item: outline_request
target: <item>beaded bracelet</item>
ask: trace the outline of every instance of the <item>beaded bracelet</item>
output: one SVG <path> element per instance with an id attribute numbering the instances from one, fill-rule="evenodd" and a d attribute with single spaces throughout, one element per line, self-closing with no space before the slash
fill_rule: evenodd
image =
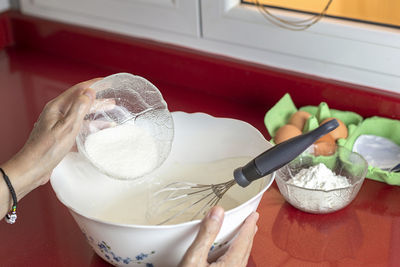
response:
<path id="1" fill-rule="evenodd" d="M 17 197 L 14 189 L 9 178 L 6 174 L 2 168 L 0 168 L 0 172 L 1 172 L 6 183 L 10 191 L 13 201 L 13 205 L 11 210 L 5 217 L 6 222 L 10 224 L 16 223 L 15 222 L 17 218 L 16 210 L 17 206 Z"/>

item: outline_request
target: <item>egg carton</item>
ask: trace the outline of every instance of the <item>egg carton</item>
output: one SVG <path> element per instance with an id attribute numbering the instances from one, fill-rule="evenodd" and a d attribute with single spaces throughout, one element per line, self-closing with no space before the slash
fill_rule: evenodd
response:
<path id="1" fill-rule="evenodd" d="M 271 137 L 270 143 L 274 143 L 273 139 L 279 128 L 288 123 L 292 114 L 300 110 L 305 111 L 311 114 L 304 126 L 303 133 L 313 130 L 325 119 L 333 117 L 339 119 L 346 125 L 348 132 L 347 138 L 341 138 L 337 140 L 337 144 L 353 150 L 355 144 L 358 137 L 362 135 L 370 135 L 387 138 L 400 146 L 400 121 L 376 116 L 368 118 L 364 118 L 355 112 L 338 110 L 329 108 L 328 103 L 322 102 L 317 106 L 305 106 L 297 108 L 289 94 L 285 94 L 265 115 L 264 122 Z M 400 173 L 395 172 L 375 167 L 370 165 L 366 177 L 370 179 L 386 183 L 392 185 L 400 185 Z M 323 161 L 325 156 L 319 156 L 319 161 Z"/>

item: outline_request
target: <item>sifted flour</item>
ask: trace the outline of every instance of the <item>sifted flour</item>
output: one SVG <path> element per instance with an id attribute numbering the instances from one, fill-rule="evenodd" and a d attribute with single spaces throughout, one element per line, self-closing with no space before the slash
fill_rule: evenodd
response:
<path id="1" fill-rule="evenodd" d="M 329 190 L 348 187 L 350 184 L 347 178 L 343 176 L 337 175 L 334 173 L 322 163 L 317 164 L 319 165 L 312 166 L 306 169 L 303 169 L 298 173 L 287 183 L 310 189 Z"/>
<path id="2" fill-rule="evenodd" d="M 158 153 L 155 139 L 151 135 L 148 131 L 143 128 L 138 127 L 132 124 L 124 124 L 105 129 L 92 134 L 87 137 L 85 144 L 85 149 L 90 160 L 97 168 L 108 174 L 117 178 L 130 179 L 139 177 L 151 171 L 156 167 L 158 159 Z"/>
<path id="3" fill-rule="evenodd" d="M 334 173 L 322 163 L 319 164 L 302 170 L 289 180 L 288 179 L 287 184 L 296 186 L 298 187 L 290 186 L 287 187 L 287 194 L 290 199 L 292 204 L 301 210 L 313 213 L 325 213 L 334 211 L 344 207 L 352 200 L 352 188 L 350 183 L 346 177 L 338 175 Z M 334 189 L 342 189 L 340 190 L 332 190 Z"/>

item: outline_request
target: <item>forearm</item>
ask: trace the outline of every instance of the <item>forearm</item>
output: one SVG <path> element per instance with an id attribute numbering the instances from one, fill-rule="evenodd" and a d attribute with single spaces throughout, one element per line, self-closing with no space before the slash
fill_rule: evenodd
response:
<path id="1" fill-rule="evenodd" d="M 0 165 L 0 166 L 4 171 L 9 178 L 17 196 L 17 201 L 21 200 L 24 196 L 40 185 L 40 180 L 37 176 L 35 177 L 37 171 L 31 166 L 30 167 L 31 162 L 25 158 L 27 157 L 19 153 L 12 158 L 8 161 Z M 10 210 L 13 204 L 12 197 L 9 189 L 4 179 L 0 173 L 0 218 L 4 217 Z"/>
<path id="2" fill-rule="evenodd" d="M 17 202 L 27 194 L 39 186 L 48 182 L 51 173 L 53 169 L 71 149 L 74 143 L 85 115 L 87 114 L 96 96 L 96 92 L 88 87 L 99 79 L 94 79 L 89 81 L 83 82 L 72 87 L 56 98 L 47 103 L 33 129 L 27 141 L 21 151 L 8 161 L 0 165 L 9 178 L 17 197 Z M 9 189 L 2 176 L 0 178 L 0 210 L 0 216 L 6 215 L 12 206 L 12 197 Z"/>

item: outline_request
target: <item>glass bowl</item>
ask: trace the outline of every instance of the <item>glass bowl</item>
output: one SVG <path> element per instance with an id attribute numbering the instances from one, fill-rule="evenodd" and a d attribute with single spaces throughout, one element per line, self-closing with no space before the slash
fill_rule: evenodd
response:
<path id="1" fill-rule="evenodd" d="M 341 146 L 336 146 L 336 149 L 332 150 L 330 155 L 324 156 L 316 156 L 316 146 L 313 145 L 291 162 L 276 172 L 276 182 L 281 193 L 285 199 L 293 206 L 303 211 L 311 213 L 320 214 L 328 213 L 336 211 L 345 207 L 355 198 L 361 187 L 368 169 L 368 165 L 366 161 L 361 155 Z M 302 187 L 292 184 L 292 178 L 302 170 L 319 164 L 322 163 L 331 170 L 334 174 L 344 176 L 347 180 L 349 185 L 328 190 L 305 188 L 311 186 L 306 186 Z"/>
<path id="2" fill-rule="evenodd" d="M 172 117 L 160 92 L 154 85 L 144 78 L 127 73 L 119 73 L 104 78 L 91 86 L 96 92 L 96 99 L 90 111 L 87 115 L 76 140 L 78 151 L 99 170 L 112 178 L 132 180 L 143 177 L 156 169 L 163 163 L 170 153 L 174 130 Z"/>

